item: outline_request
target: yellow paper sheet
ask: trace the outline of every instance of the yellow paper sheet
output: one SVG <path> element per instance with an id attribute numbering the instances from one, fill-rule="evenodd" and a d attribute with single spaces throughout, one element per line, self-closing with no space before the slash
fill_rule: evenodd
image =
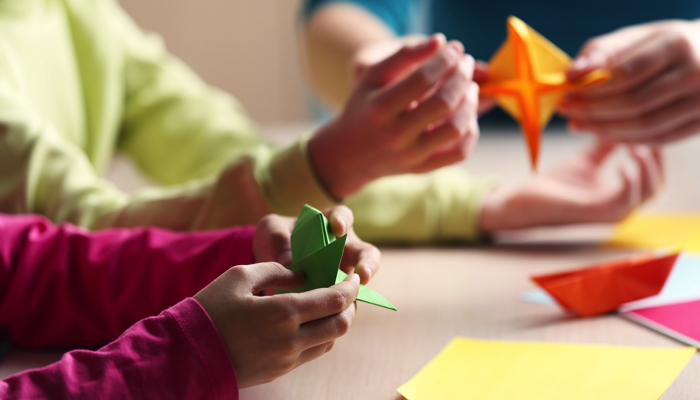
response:
<path id="1" fill-rule="evenodd" d="M 664 348 L 652 348 L 523 342 L 487 341 L 456 338 L 408 382 L 397 390 L 408 400 L 442 399 L 499 400 L 591 400 L 657 400 L 676 378 L 695 352 L 694 347 Z"/>
<path id="2" fill-rule="evenodd" d="M 611 239 L 606 244 L 612 246 L 651 249 L 667 247 L 678 248 L 685 251 L 700 253 L 700 213 L 640 213 L 631 216 L 617 226 Z"/>

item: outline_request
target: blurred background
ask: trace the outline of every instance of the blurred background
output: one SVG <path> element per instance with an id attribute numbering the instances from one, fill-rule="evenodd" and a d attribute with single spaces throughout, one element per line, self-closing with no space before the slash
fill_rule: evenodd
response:
<path id="1" fill-rule="evenodd" d="M 204 78 L 208 83 L 225 90 L 237 97 L 256 121 L 264 125 L 304 121 L 310 119 L 310 98 L 304 84 L 299 53 L 298 32 L 298 11 L 302 0 L 257 0 L 253 1 L 211 0 L 118 0 L 144 30 L 156 32 L 162 36 L 169 50 L 183 60 Z"/>

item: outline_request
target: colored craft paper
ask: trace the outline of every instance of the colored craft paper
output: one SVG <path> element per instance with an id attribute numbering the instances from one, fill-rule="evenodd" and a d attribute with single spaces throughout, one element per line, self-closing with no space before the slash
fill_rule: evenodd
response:
<path id="1" fill-rule="evenodd" d="M 456 338 L 410 380 L 397 390 L 408 400 L 442 399 L 499 400 L 511 399 L 526 400 L 620 400 L 657 400 L 671 384 L 695 353 L 695 348 L 649 348 L 568 344 L 492 341 Z"/>
<path id="2" fill-rule="evenodd" d="M 302 209 L 296 223 L 291 236 L 292 258 L 293 264 L 288 268 L 295 271 L 302 271 L 306 277 L 305 282 L 299 287 L 291 291 L 277 290 L 278 293 L 296 292 L 297 293 L 319 288 L 327 288 L 344 280 L 347 275 L 339 269 L 343 255 L 347 234 L 336 240 L 330 230 L 330 226 L 324 215 L 320 211 L 306 204 Z M 357 300 L 396 311 L 396 308 L 379 294 L 361 284 Z"/>
<path id="3" fill-rule="evenodd" d="M 696 213 L 646 213 L 642 214 L 633 214 L 617 226 L 612 237 L 606 244 L 613 246 L 651 249 L 665 247 L 675 247 L 700 254 L 700 214 Z"/>
<path id="4" fill-rule="evenodd" d="M 643 308 L 625 312 L 621 314 L 624 317 L 648 327 L 682 342 L 696 347 L 700 350 L 700 300 Z"/>
<path id="5" fill-rule="evenodd" d="M 599 83 L 610 78 L 610 72 L 605 70 L 594 70 L 576 82 L 567 81 L 565 72 L 571 63 L 570 57 L 518 18 L 511 16 L 507 22 L 508 37 L 489 62 L 489 80 L 481 85 L 479 93 L 494 96 L 498 104 L 515 119 L 519 121 L 529 149 L 532 169 L 536 170 L 542 131 L 552 117 L 565 93 L 572 90 Z"/>
<path id="6" fill-rule="evenodd" d="M 624 304 L 620 307 L 619 311 L 624 311 L 692 300 L 700 299 L 700 256 L 696 256 L 690 253 L 683 252 L 679 255 L 660 293 L 654 296 Z M 528 303 L 557 307 L 557 302 L 548 293 L 541 289 L 536 289 L 525 293 L 521 296 L 521 300 Z"/>
<path id="7" fill-rule="evenodd" d="M 565 272 L 532 277 L 532 280 L 546 291 L 564 308 L 570 310 L 583 317 L 597 315 L 615 310 L 623 304 L 655 295 L 660 292 L 678 256 L 678 253 L 661 256 L 654 253 L 650 253 L 621 260 L 600 264 Z"/>

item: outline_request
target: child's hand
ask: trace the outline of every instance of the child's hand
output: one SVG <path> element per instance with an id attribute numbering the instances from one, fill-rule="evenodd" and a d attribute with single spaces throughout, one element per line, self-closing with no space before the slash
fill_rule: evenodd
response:
<path id="1" fill-rule="evenodd" d="M 700 104 L 700 21 L 663 21 L 628 27 L 590 40 L 584 47 L 568 72 L 569 78 L 574 80 L 597 68 L 609 68 L 613 77 L 607 82 L 572 93 L 571 98 L 561 105 L 561 113 L 570 118 L 570 128 L 593 133 L 609 140 L 642 143 L 664 143 L 680 139 L 700 131 L 700 115 L 697 111 Z"/>
<path id="2" fill-rule="evenodd" d="M 329 351 L 333 346 L 335 340 L 347 332 L 355 316 L 355 307 L 353 303 L 359 292 L 359 277 L 353 273 L 344 281 L 329 288 L 317 289 L 302 293 L 292 293 L 259 297 L 254 294 L 269 288 L 293 289 L 303 283 L 303 274 L 291 271 L 276 263 L 262 263 L 245 266 L 237 266 L 231 268 L 194 296 L 210 316 L 226 346 L 237 376 L 239 387 L 243 388 L 269 382 L 289 372 L 298 366 L 314 359 Z"/>
<path id="3" fill-rule="evenodd" d="M 417 44 L 406 45 L 384 60 L 368 67 L 360 78 L 340 116 L 311 138 L 308 145 L 310 159 L 319 178 L 327 190 L 336 198 L 342 199 L 358 191 L 366 184 L 379 177 L 396 174 L 425 172 L 463 160 L 470 152 L 478 139 L 479 131 L 477 122 L 478 86 L 472 79 L 474 59 L 464 55 L 462 45 L 457 42 L 444 43 L 444 36 L 436 35 Z"/>
<path id="4" fill-rule="evenodd" d="M 354 270 L 360 277 L 361 283 L 366 284 L 378 270 L 381 256 L 379 250 L 374 246 L 361 240 L 355 233 L 352 227 L 354 218 L 351 210 L 343 205 L 323 211 L 330 223 L 332 234 L 338 237 L 348 234 L 346 245 L 340 267 L 344 272 L 348 273 Z M 273 214 L 262 218 L 257 225 L 254 240 L 254 253 L 256 262 L 273 261 L 288 266 L 292 263 L 290 236 L 297 218 L 285 217 Z"/>
<path id="5" fill-rule="evenodd" d="M 486 198 L 481 217 L 481 230 L 488 233 L 500 230 L 550 225 L 620 221 L 634 209 L 654 195 L 663 183 L 663 169 L 661 153 L 658 149 L 637 145 L 629 148 L 630 154 L 637 167 L 620 166 L 619 173 L 622 184 L 618 186 L 607 184 L 600 175 L 601 166 L 614 148 L 614 144 L 600 142 L 552 171 L 537 177 L 523 187 L 514 190 L 496 189 Z"/>

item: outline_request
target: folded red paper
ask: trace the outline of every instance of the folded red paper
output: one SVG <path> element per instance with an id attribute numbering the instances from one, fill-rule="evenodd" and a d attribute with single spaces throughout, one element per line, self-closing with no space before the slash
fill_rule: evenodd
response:
<path id="1" fill-rule="evenodd" d="M 599 264 L 561 273 L 533 276 L 532 280 L 546 291 L 564 308 L 570 310 L 583 317 L 598 315 L 616 310 L 622 304 L 658 294 L 661 290 L 677 258 L 679 253 L 669 254 L 651 253 L 611 262 Z"/>

